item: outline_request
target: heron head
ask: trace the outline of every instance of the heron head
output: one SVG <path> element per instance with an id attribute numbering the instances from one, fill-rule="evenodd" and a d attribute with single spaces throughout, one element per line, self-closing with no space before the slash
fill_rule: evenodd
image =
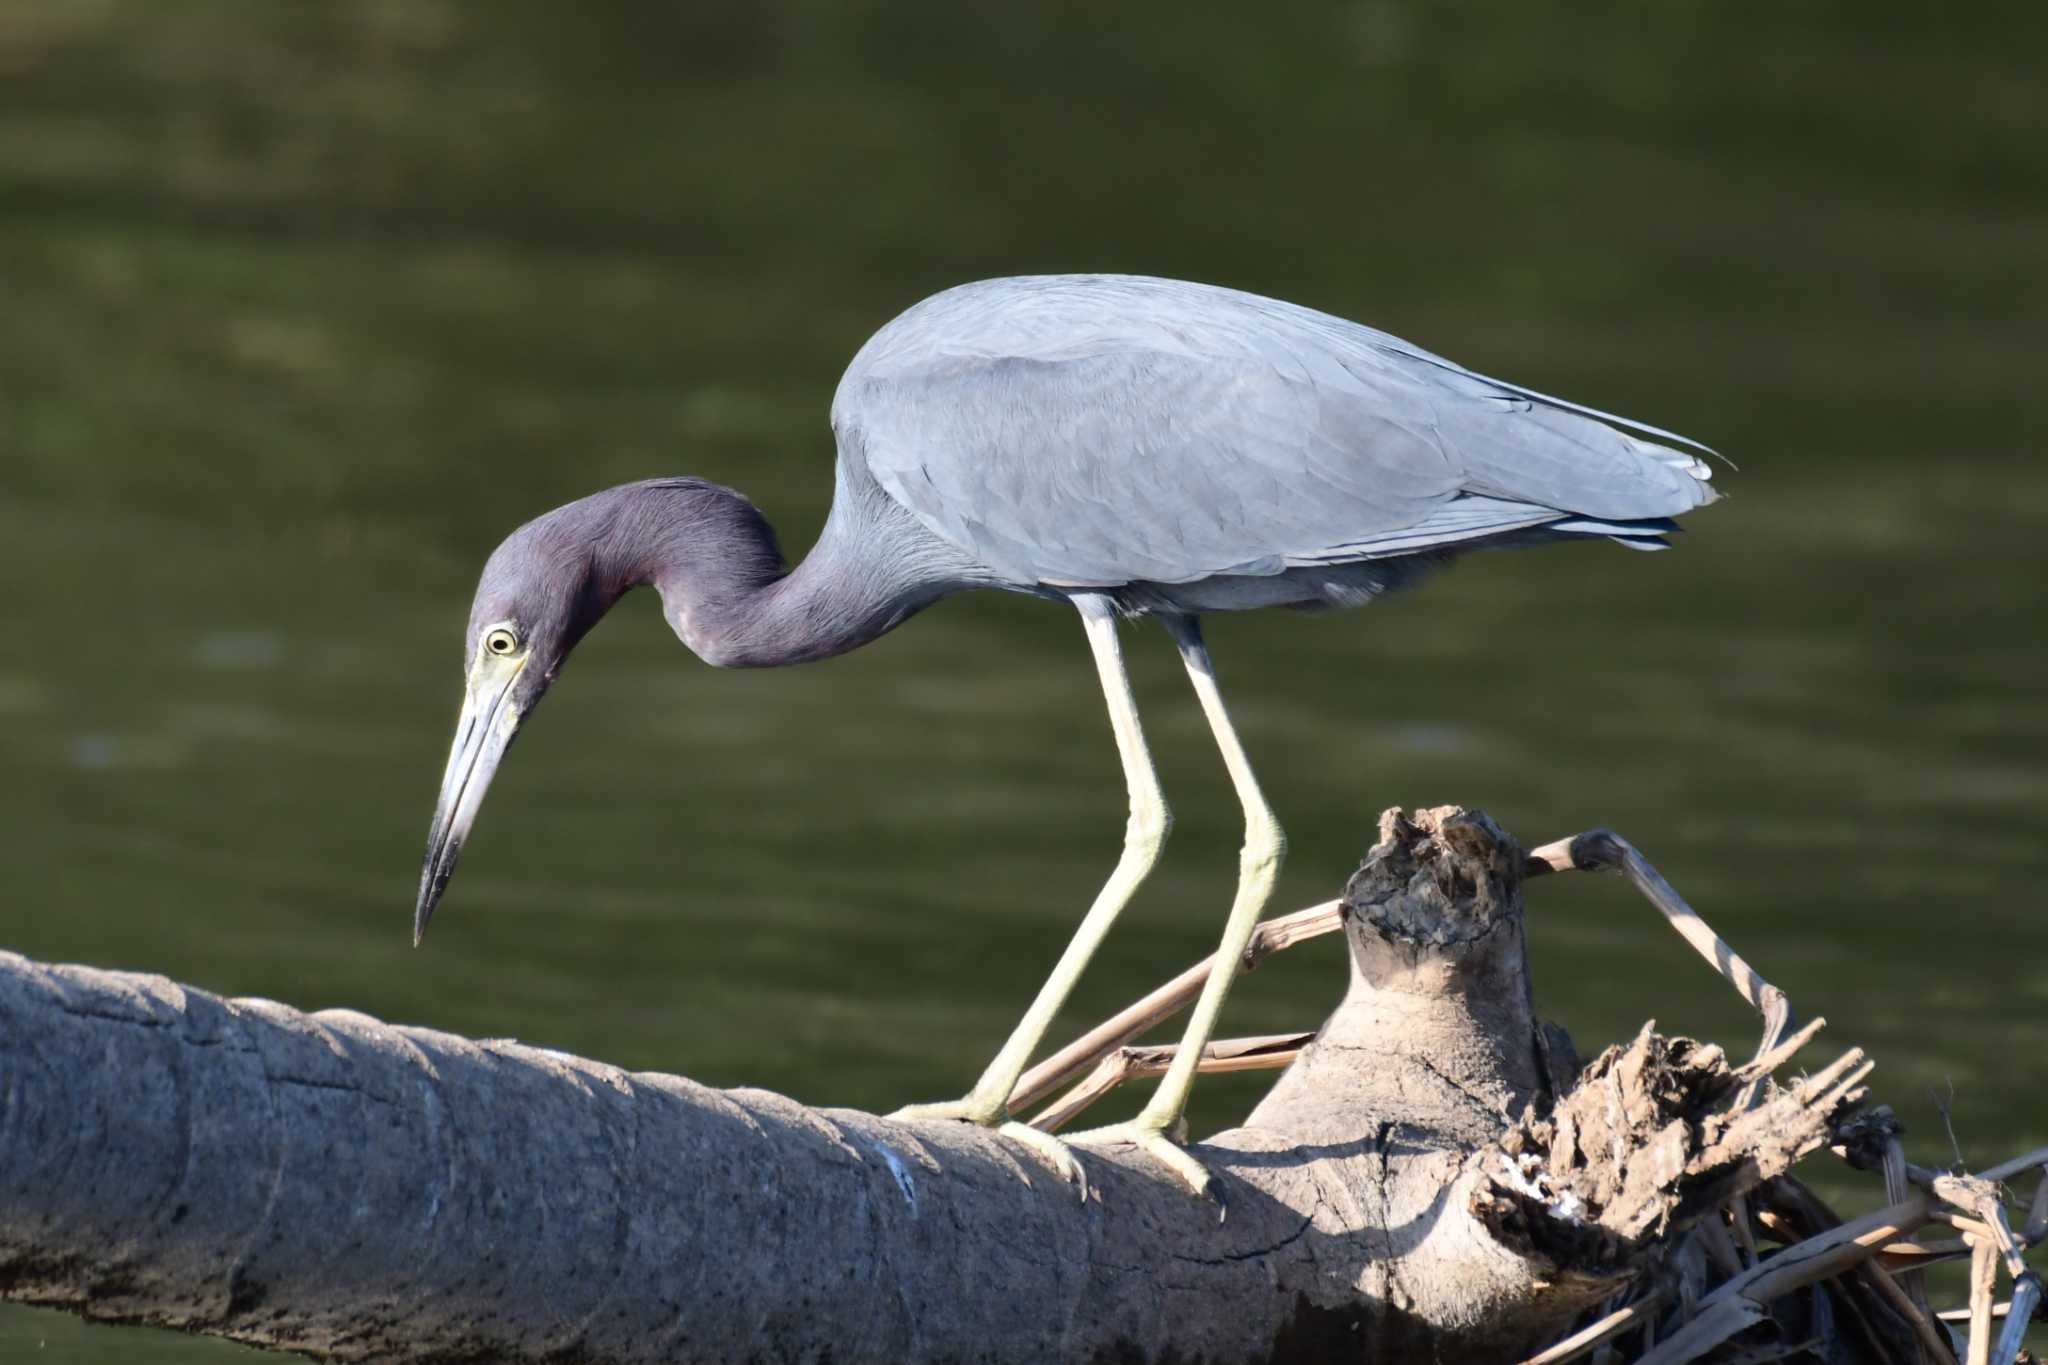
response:
<path id="1" fill-rule="evenodd" d="M 690 603 L 729 603 L 779 576 L 784 566 L 772 532 L 755 507 L 736 491 L 693 478 L 672 476 L 617 486 L 558 508 L 514 531 L 491 555 L 480 577 L 464 636 L 465 695 L 425 853 L 415 915 L 416 943 L 448 884 L 483 797 L 507 748 L 578 642 L 632 586 L 651 583 L 663 597 L 679 635 L 708 659 L 718 660 L 691 620 Z"/>
<path id="2" fill-rule="evenodd" d="M 464 699 L 428 838 L 415 913 L 415 942 L 419 940 L 448 883 L 494 773 L 525 719 L 551 686 L 572 649 L 631 583 L 609 569 L 604 552 L 610 519 L 595 498 L 558 509 L 518 529 L 501 544 L 485 563 L 464 634 Z"/>

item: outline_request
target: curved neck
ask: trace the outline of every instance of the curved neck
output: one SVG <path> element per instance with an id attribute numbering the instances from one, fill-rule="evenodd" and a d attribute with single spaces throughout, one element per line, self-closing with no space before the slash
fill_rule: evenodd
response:
<path id="1" fill-rule="evenodd" d="M 794 570 L 761 580 L 735 575 L 677 575 L 656 577 L 652 582 L 663 601 L 665 616 L 683 643 L 706 662 L 719 667 L 772 667 L 827 658 L 849 651 L 885 633 L 908 613 L 894 610 L 889 602 L 849 591 L 848 584 L 823 564 L 815 551 Z"/>
<path id="2" fill-rule="evenodd" d="M 859 500 L 838 497 L 818 542 L 794 570 L 787 569 L 768 521 L 740 493 L 713 485 L 697 484 L 687 490 L 685 514 L 667 519 L 630 580 L 651 583 L 662 599 L 666 618 L 684 644 L 706 662 L 721 667 L 767 667 L 818 660 L 844 653 L 876 638 L 952 588 L 921 571 L 915 555 L 900 554 L 887 524 L 877 524 Z"/>

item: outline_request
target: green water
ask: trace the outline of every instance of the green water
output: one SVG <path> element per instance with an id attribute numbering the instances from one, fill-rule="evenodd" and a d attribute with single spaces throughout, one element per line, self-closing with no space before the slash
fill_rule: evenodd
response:
<path id="1" fill-rule="evenodd" d="M 769 674 L 706 670 L 633 598 L 588 641 L 508 762 L 426 949 L 408 942 L 416 863 L 459 692 L 459 631 L 482 556 L 517 521 L 603 484 L 690 472 L 749 489 L 799 549 L 823 519 L 831 481 L 825 410 L 838 370 L 867 333 L 918 296 L 966 278 L 1051 269 L 1131 269 L 1251 287 L 1377 323 L 1486 370 L 1701 436 L 1741 463 L 1674 554 L 1592 545 L 1472 559 L 1419 594 L 1339 618 L 1220 618 L 1210 628 L 1226 691 L 1293 842 L 1279 909 L 1333 895 L 1387 803 L 1478 803 L 1532 843 L 1603 822 L 1626 833 L 1838 1045 L 1866 1045 L 1923 1161 L 1948 1153 L 1929 1090 L 1949 1091 L 1962 1150 L 1979 1165 L 2048 1139 L 2048 852 L 2048 713 L 2041 701 L 2048 488 L 2038 376 L 2048 310 L 2038 19 L 1935 8 L 1324 6 L 717 6 L 4 0 L 0 5 L 0 586 L 0 944 L 38 957 L 160 972 L 213 989 L 542 1044 L 834 1104 L 885 1106 L 958 1094 L 1005 1034 L 1115 856 L 1124 797 L 1080 632 L 1070 614 L 1024 598 L 960 598 L 846 660 Z M 1091 1022 L 1208 949 L 1229 899 L 1236 807 L 1163 635 L 1145 628 L 1129 647 L 1178 827 L 1166 863 L 1082 987 L 1061 1032 Z M 1530 892 L 1539 1000 L 1591 1050 L 1649 1017 L 1743 1045 L 1746 1011 L 1619 883 L 1563 878 Z M 230 1359 L 233 1348 L 0 1311 L 0 1360 Z M 1327 941 L 1273 962 L 1232 997 L 1230 1032 L 1312 1027 L 1336 996 L 1342 959 Z M 1256 1080 L 1203 1085 L 1197 1129 L 1242 1113 Z"/>

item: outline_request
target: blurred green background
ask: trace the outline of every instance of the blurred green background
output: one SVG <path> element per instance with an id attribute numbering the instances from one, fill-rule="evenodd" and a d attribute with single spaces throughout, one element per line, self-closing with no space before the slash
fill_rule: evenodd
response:
<path id="1" fill-rule="evenodd" d="M 694 472 L 751 491 L 799 552 L 825 515 L 833 454 L 824 414 L 838 371 L 869 332 L 931 290 L 990 274 L 1109 269 L 1190 277 L 1271 293 L 1376 324 L 1486 371 L 1699 436 L 1741 464 L 1674 554 L 1642 557 L 1600 543 L 1472 559 L 1415 596 L 1320 621 L 1273 613 L 1211 623 L 1222 678 L 1293 844 L 1278 910 L 1334 895 L 1387 804 L 1481 804 L 1532 843 L 1604 822 L 1623 831 L 1839 1046 L 1866 1045 L 1923 1162 L 1949 1159 L 1936 1092 L 1978 1166 L 2048 1139 L 2048 923 L 2040 912 L 2048 725 L 2041 697 L 2048 492 L 2039 383 L 2048 300 L 2039 7 L 1407 4 L 548 4 L 533 0 L 0 0 L 0 828 L 0 944 L 39 957 L 161 972 L 211 989 L 533 1042 L 830 1104 L 883 1107 L 960 1093 L 1018 1015 L 1116 854 L 1124 795 L 1079 628 L 1071 615 L 1020 597 L 959 598 L 845 660 L 768 674 L 704 669 L 634 597 L 586 643 L 506 766 L 426 949 L 408 942 L 417 859 L 459 695 L 460 629 L 482 557 L 518 521 L 605 484 Z M 1091 1022 L 1208 950 L 1230 896 L 1238 811 L 1163 634 L 1145 627 L 1130 648 L 1178 827 L 1165 864 L 1086 981 L 1060 1032 Z M 1591 1052 L 1644 1020 L 1748 1046 L 1748 1013 L 1620 883 L 1561 878 L 1530 891 L 1538 1001 Z M 0 1356 L 43 1360 L 230 1359 L 236 1348 L 0 1311 Z M 1274 961 L 1233 996 L 1227 1032 L 1312 1027 L 1339 991 L 1342 954 L 1327 940 Z M 1261 1082 L 1231 1077 L 1200 1087 L 1197 1131 L 1241 1115 Z"/>

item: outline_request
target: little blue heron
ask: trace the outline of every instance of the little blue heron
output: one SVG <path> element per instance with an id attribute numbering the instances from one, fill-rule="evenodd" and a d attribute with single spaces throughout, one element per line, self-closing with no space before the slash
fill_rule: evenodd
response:
<path id="1" fill-rule="evenodd" d="M 1216 959 L 1168 1072 L 1136 1120 L 1074 1139 L 1134 1142 L 1202 1191 L 1208 1175 L 1174 1140 L 1199 1059 L 1280 868 L 1285 841 L 1225 710 L 1198 622 L 1208 611 L 1355 606 L 1413 582 L 1460 551 L 1594 536 L 1653 550 L 1679 515 L 1716 497 L 1696 441 L 1474 373 L 1385 333 L 1306 308 L 1219 287 L 1143 277 L 1088 275 L 998 279 L 956 287 L 919 303 L 874 334 L 845 371 L 830 412 L 838 452 L 831 514 L 811 553 L 791 570 L 765 517 L 739 492 L 694 478 L 659 478 L 612 488 L 554 510 L 512 532 L 485 564 L 464 635 L 466 695 L 426 849 L 414 933 L 424 932 L 503 753 L 578 641 L 629 588 L 652 585 L 675 634 L 716 667 L 767 667 L 829 658 L 870 642 L 944 596 L 971 589 L 1001 589 L 1068 603 L 1079 612 L 1099 675 L 1130 798 L 1122 856 L 1022 1020 L 964 1100 L 903 1110 L 902 1117 L 968 1119 L 1028 1142 L 1071 1178 L 1078 1170 L 1060 1142 L 1009 1120 L 1006 1099 L 1091 956 L 1158 859 L 1170 824 L 1119 649 L 1117 618 L 1153 615 L 1171 632 L 1244 811 L 1246 830 L 1237 888 Z"/>

